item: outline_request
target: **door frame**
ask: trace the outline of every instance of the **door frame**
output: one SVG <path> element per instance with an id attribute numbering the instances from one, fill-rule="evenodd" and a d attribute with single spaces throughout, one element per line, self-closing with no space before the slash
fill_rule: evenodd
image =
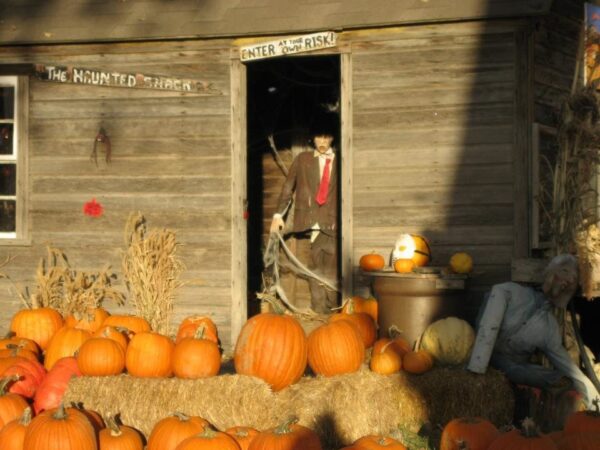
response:
<path id="1" fill-rule="evenodd" d="M 247 160 L 247 74 L 246 65 L 241 61 L 237 47 L 232 49 L 230 62 L 231 124 L 231 280 L 231 342 L 233 347 L 248 314 L 247 301 L 247 225 L 244 215 L 247 191 L 247 176 L 246 172 Z M 353 171 L 352 156 L 352 63 L 350 45 L 346 44 L 334 48 L 306 53 L 297 56 L 310 55 L 314 56 L 340 54 L 340 105 L 341 109 L 340 122 L 341 158 L 340 198 L 341 252 L 341 275 L 342 299 L 352 295 L 353 279 L 353 192 L 352 175 Z"/>

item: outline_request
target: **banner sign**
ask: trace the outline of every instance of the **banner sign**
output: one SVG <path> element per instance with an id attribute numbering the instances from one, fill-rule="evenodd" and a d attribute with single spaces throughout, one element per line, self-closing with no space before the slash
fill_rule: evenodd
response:
<path id="1" fill-rule="evenodd" d="M 240 47 L 240 57 L 241 61 L 248 61 L 267 58 L 282 56 L 321 49 L 335 47 L 337 36 L 335 32 L 322 32 L 307 35 L 295 36 L 273 41 L 268 41 L 257 44 L 248 45 Z"/>
<path id="2" fill-rule="evenodd" d="M 138 73 L 128 73 L 113 71 L 65 66 L 35 65 L 35 72 L 38 78 L 45 81 L 64 83 L 111 87 L 151 89 L 196 93 L 217 93 L 217 90 L 212 88 L 210 83 L 202 81 L 163 76 Z"/>

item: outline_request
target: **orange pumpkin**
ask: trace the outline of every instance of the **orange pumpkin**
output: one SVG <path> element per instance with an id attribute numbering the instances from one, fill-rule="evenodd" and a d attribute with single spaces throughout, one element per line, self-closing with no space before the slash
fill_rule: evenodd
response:
<path id="1" fill-rule="evenodd" d="M 386 337 L 378 339 L 373 346 L 373 353 L 380 352 L 382 347 L 386 346 L 387 344 L 391 342 L 391 347 L 390 345 L 389 350 L 393 350 L 401 356 L 412 350 L 411 344 L 404 338 L 399 335 L 398 336 L 389 338 Z"/>
<path id="2" fill-rule="evenodd" d="M 365 271 L 377 271 L 382 269 L 385 265 L 385 261 L 383 257 L 379 254 L 372 252 L 372 253 L 361 256 L 359 263 L 360 268 Z"/>
<path id="3" fill-rule="evenodd" d="M 486 450 L 490 445 L 500 434 L 497 428 L 489 421 L 485 419 L 476 417 L 455 418 L 447 423 L 442 432 L 440 444 L 440 450 L 460 450 L 466 448 L 473 450 Z"/>
<path id="4" fill-rule="evenodd" d="M 24 439 L 26 430 L 31 421 L 32 415 L 31 407 L 26 407 L 21 418 L 11 421 L 3 427 L 0 427 L 0 449 L 5 450 L 23 450 Z"/>
<path id="5" fill-rule="evenodd" d="M 28 350 L 38 356 L 41 354 L 40 348 L 35 341 L 27 338 L 12 336 L 4 339 L 0 339 L 0 350 L 11 349 L 15 347 L 21 349 Z"/>
<path id="6" fill-rule="evenodd" d="M 203 431 L 188 438 L 183 441 L 177 446 L 177 450 L 240 450 L 240 447 L 233 437 L 226 433 L 216 431 L 209 427 L 206 427 Z"/>
<path id="7" fill-rule="evenodd" d="M 100 450 L 143 450 L 144 446 L 141 434 L 136 429 L 123 425 L 118 425 L 115 418 L 111 417 L 106 420 L 107 427 L 101 430 L 98 437 L 99 447 Z"/>
<path id="8" fill-rule="evenodd" d="M 353 323 L 346 320 L 339 320 L 322 325 L 314 329 L 310 334 L 308 338 L 308 362 L 314 373 L 326 376 L 330 376 L 357 371 L 361 366 L 363 362 L 365 354 L 365 348 L 358 329 Z"/>
<path id="9" fill-rule="evenodd" d="M 430 370 L 433 366 L 433 359 L 431 355 L 425 350 L 420 350 L 407 352 L 403 357 L 403 367 L 405 371 L 414 374 L 421 374 L 426 372 Z"/>
<path id="10" fill-rule="evenodd" d="M 8 384 L 15 380 L 15 377 L 8 377 L 0 380 L 0 430 L 8 423 L 20 417 L 28 406 L 28 404 L 24 398 L 20 395 L 11 393 L 7 393 L 7 388 Z"/>
<path id="11" fill-rule="evenodd" d="M 15 333 L 17 337 L 21 337 L 30 339 L 36 342 L 41 349 L 45 350 L 54 334 L 63 326 L 63 319 L 59 312 L 54 309 L 46 307 L 40 308 L 19 310 L 13 317 L 11 321 L 10 330 Z"/>
<path id="12" fill-rule="evenodd" d="M 121 346 L 124 352 L 126 351 L 128 344 L 129 339 L 128 338 L 127 330 L 123 328 L 114 327 L 110 325 L 104 325 L 96 331 L 93 335 L 93 337 L 100 338 L 105 338 L 110 339 L 114 341 Z"/>
<path id="13" fill-rule="evenodd" d="M 305 370 L 307 361 L 307 339 L 303 329 L 296 319 L 291 316 L 272 313 L 261 313 L 249 319 L 244 325 L 237 340 L 234 351 L 234 365 L 237 373 L 259 377 L 271 385 L 273 391 L 278 391 L 298 381 L 301 377 Z"/>
<path id="14" fill-rule="evenodd" d="M 125 365 L 125 352 L 121 346 L 113 340 L 106 338 L 91 338 L 84 342 L 81 346 L 76 357 L 78 365 L 82 375 L 93 376 L 104 376 L 117 375 L 123 372 Z"/>
<path id="15" fill-rule="evenodd" d="M 218 345 L 213 341 L 204 338 L 204 324 L 197 331 L 195 336 L 183 338 L 180 342 L 175 344 L 173 355 L 173 372 L 176 377 L 187 379 L 195 379 L 205 377 L 214 376 L 218 374 L 221 366 L 221 355 Z"/>
<path id="16" fill-rule="evenodd" d="M 37 362 L 39 359 L 39 355 L 25 348 L 12 345 L 7 348 L 0 350 L 0 358 L 16 357 L 20 357 Z"/>
<path id="17" fill-rule="evenodd" d="M 396 440 L 390 437 L 385 436 L 373 435 L 368 435 L 360 438 L 354 442 L 353 446 L 359 449 L 368 450 L 388 449 L 389 450 L 408 450 L 403 444 Z"/>
<path id="18" fill-rule="evenodd" d="M 259 433 L 253 440 L 249 446 L 249 450 L 271 450 L 275 449 L 282 450 L 323 450 L 317 434 L 309 428 L 297 424 L 297 419 L 292 419 L 279 426 Z"/>
<path id="19" fill-rule="evenodd" d="M 180 443 L 189 437 L 201 432 L 207 427 L 209 427 L 209 423 L 203 418 L 195 416 L 188 416 L 182 413 L 177 412 L 170 416 L 159 420 L 154 426 L 148 438 L 147 446 L 147 450 L 175 450 Z"/>
<path id="20" fill-rule="evenodd" d="M 97 307 L 99 308 L 91 308 L 84 314 L 75 313 L 68 315 L 65 319 L 65 325 L 74 328 L 82 329 L 93 333 L 98 330 L 109 315 L 109 313 L 103 308 Z"/>
<path id="21" fill-rule="evenodd" d="M 415 262 L 411 259 L 405 258 L 400 258 L 395 261 L 393 266 L 396 273 L 412 273 L 416 266 Z"/>
<path id="22" fill-rule="evenodd" d="M 365 313 L 369 315 L 374 321 L 376 325 L 378 322 L 378 302 L 374 297 L 366 298 L 359 296 L 353 296 L 345 301 L 342 307 L 341 312 L 346 313 Z"/>
<path id="23" fill-rule="evenodd" d="M 207 339 L 219 344 L 218 333 L 216 325 L 209 316 L 194 315 L 185 318 L 180 325 L 176 336 L 175 343 L 179 342 L 184 338 L 189 337 L 193 337 L 201 326 L 205 327 L 204 335 L 204 339 Z"/>
<path id="24" fill-rule="evenodd" d="M 600 447 L 600 432 L 575 432 L 577 433 L 564 434 L 556 443 L 558 450 L 598 450 Z"/>
<path id="25" fill-rule="evenodd" d="M 370 348 L 374 343 L 377 337 L 377 330 L 376 325 L 371 316 L 365 313 L 352 313 L 348 314 L 344 313 L 338 313 L 330 316 L 329 321 L 334 322 L 342 320 L 346 320 L 355 324 L 358 330 L 365 348 Z"/>
<path id="26" fill-rule="evenodd" d="M 103 321 L 102 326 L 109 325 L 115 327 L 119 327 L 127 329 L 129 332 L 130 337 L 134 334 L 151 331 L 151 327 L 147 320 L 141 317 L 133 315 L 110 315 Z"/>
<path id="27" fill-rule="evenodd" d="M 135 334 L 132 338 L 127 348 L 125 361 L 127 370 L 130 375 L 140 377 L 170 377 L 172 374 L 172 360 L 174 345 L 171 339 L 158 333 L 148 331 Z"/>
<path id="28" fill-rule="evenodd" d="M 402 365 L 402 356 L 399 354 L 392 348 L 393 342 L 392 340 L 388 340 L 389 342 L 378 350 L 377 352 L 373 351 L 371 356 L 370 365 L 370 369 L 374 372 L 383 375 L 387 375 L 401 371 Z"/>
<path id="29" fill-rule="evenodd" d="M 64 357 L 73 356 L 79 349 L 83 343 L 91 337 L 91 333 L 88 331 L 64 326 L 54 334 L 50 342 L 46 351 L 44 362 L 44 367 L 49 371 L 57 361 Z"/>
<path id="30" fill-rule="evenodd" d="M 594 402 L 595 411 L 578 411 L 571 414 L 567 419 L 565 423 L 564 430 L 565 434 L 580 432 L 593 432 L 600 433 L 600 405 L 597 399 Z"/>
<path id="31" fill-rule="evenodd" d="M 238 444 L 241 450 L 248 450 L 251 443 L 255 436 L 259 434 L 259 431 L 253 428 L 245 426 L 235 426 L 225 430 L 225 432 L 234 438 Z"/>
<path id="32" fill-rule="evenodd" d="M 504 450 L 508 449 L 513 450 L 557 450 L 557 447 L 553 440 L 546 435 L 540 434 L 537 430 L 534 423 L 530 418 L 523 421 L 523 426 L 522 430 L 515 429 L 511 431 L 502 434 L 493 441 L 487 450 Z"/>
<path id="33" fill-rule="evenodd" d="M 57 408 L 43 412 L 32 420 L 26 431 L 25 436 L 23 450 L 31 450 L 58 449 L 97 450 L 97 441 L 94 429 L 86 416 L 79 411 L 73 408 L 66 408 L 62 405 Z"/>

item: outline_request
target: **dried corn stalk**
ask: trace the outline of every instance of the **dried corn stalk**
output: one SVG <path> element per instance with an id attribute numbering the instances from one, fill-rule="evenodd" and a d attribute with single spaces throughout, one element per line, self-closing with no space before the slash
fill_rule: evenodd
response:
<path id="1" fill-rule="evenodd" d="M 181 285 L 179 277 L 183 269 L 183 265 L 177 256 L 176 251 L 178 246 L 174 232 L 166 229 L 147 231 L 145 219 L 140 213 L 130 215 L 125 231 L 126 250 L 122 260 L 122 268 L 127 288 L 130 294 L 130 299 L 137 313 L 149 322 L 153 330 L 163 334 L 168 334 L 170 319 L 172 314 L 175 292 Z"/>

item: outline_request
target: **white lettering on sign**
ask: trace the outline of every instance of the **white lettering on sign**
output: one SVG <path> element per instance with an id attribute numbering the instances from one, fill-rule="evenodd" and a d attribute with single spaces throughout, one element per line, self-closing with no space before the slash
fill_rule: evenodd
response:
<path id="1" fill-rule="evenodd" d="M 183 92 L 221 93 L 212 87 L 210 83 L 202 81 L 136 73 L 134 74 L 73 67 L 67 67 L 36 65 L 36 73 L 39 79 L 47 81 L 98 86 L 153 89 L 166 90 L 171 90 Z"/>
<path id="2" fill-rule="evenodd" d="M 312 51 L 325 48 L 335 47 L 337 43 L 337 37 L 335 32 L 322 32 L 313 34 L 301 36 L 296 36 L 288 38 L 256 44 L 248 45 L 240 47 L 240 57 L 241 61 L 247 61 L 267 58 L 281 56 L 303 52 Z"/>

